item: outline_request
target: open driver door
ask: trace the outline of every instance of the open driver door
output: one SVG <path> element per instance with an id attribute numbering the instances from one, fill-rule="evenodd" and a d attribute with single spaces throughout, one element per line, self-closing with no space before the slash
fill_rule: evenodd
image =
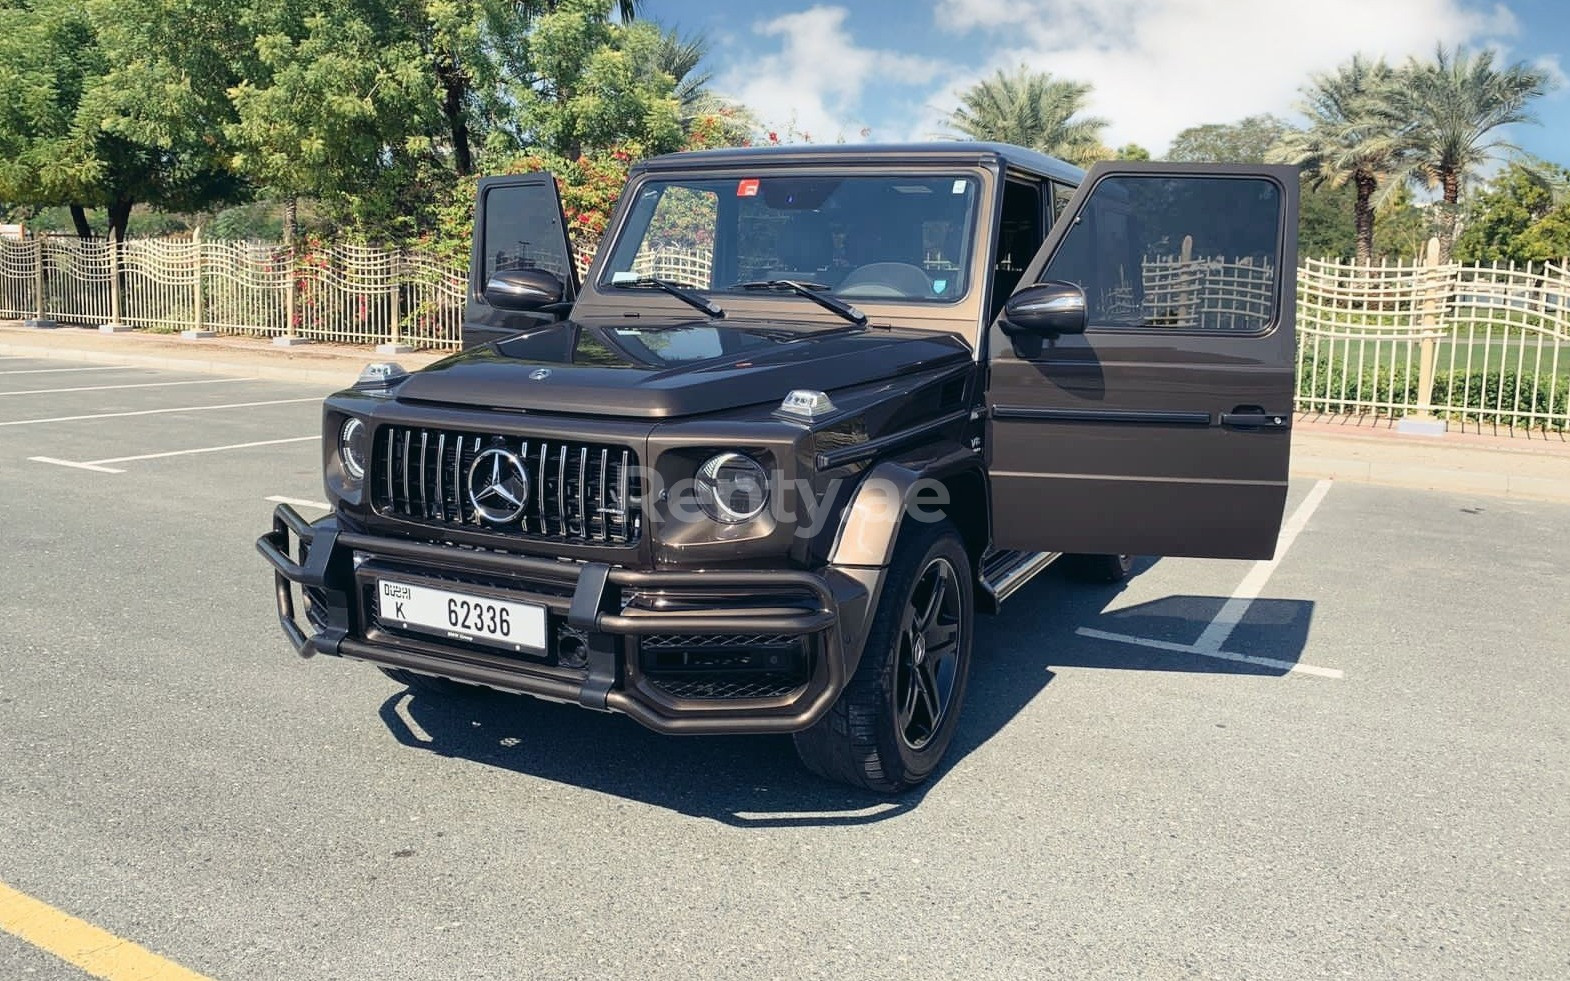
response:
<path id="1" fill-rule="evenodd" d="M 1092 168 L 988 333 L 987 453 L 995 547 L 1034 551 L 1268 559 L 1274 552 L 1286 496 L 1294 388 L 1294 326 L 1299 175 L 1292 167 L 1111 162 Z"/>

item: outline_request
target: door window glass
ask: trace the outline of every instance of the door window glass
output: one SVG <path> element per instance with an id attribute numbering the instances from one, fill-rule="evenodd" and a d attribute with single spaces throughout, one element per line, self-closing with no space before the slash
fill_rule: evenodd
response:
<path id="1" fill-rule="evenodd" d="M 482 287 L 497 270 L 520 269 L 542 269 L 570 284 L 569 264 L 559 210 L 552 201 L 551 189 L 535 184 L 492 187 L 485 195 L 485 207 Z"/>
<path id="2" fill-rule="evenodd" d="M 1114 175 L 1098 182 L 1039 279 L 1077 283 L 1086 291 L 1088 324 L 1094 327 L 1169 328 L 1179 330 L 1255 332 L 1268 328 L 1276 319 L 1282 197 L 1276 183 L 1259 178 L 1140 175 Z"/>

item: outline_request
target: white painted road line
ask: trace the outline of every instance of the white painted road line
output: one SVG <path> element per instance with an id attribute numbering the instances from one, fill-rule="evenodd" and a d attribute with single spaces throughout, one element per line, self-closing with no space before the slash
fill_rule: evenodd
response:
<path id="1" fill-rule="evenodd" d="M 255 380 L 247 378 L 220 378 L 211 379 L 142 383 L 119 385 L 96 386 L 61 388 L 40 390 L 0 391 L 0 397 L 10 396 L 88 392 L 195 385 L 223 384 Z"/>
<path id="2" fill-rule="evenodd" d="M 30 461 L 113 474 L 125 473 L 125 470 L 104 466 L 108 464 L 148 460 L 249 448 L 319 440 L 319 435 L 308 436 L 161 452 L 88 461 L 72 461 L 43 456 L 28 457 Z M 312 505 L 316 502 L 299 502 Z M 327 509 L 324 503 L 321 508 Z"/>
<path id="3" fill-rule="evenodd" d="M 36 369 L 20 369 L 0 371 L 0 375 L 8 375 L 97 371 L 130 370 L 135 366 L 97 366 L 93 367 L 48 368 Z"/>
<path id="4" fill-rule="evenodd" d="M 265 498 L 266 501 L 300 507 L 306 507 L 325 511 L 331 509 L 328 503 L 319 501 L 283 496 L 270 496 Z"/>
<path id="5" fill-rule="evenodd" d="M 1274 557 L 1256 563 L 1194 644 L 1197 649 L 1220 651 L 1246 613 L 1253 600 L 1258 597 L 1271 576 L 1330 489 L 1331 480 L 1319 480 L 1287 521 L 1280 533 Z"/>
<path id="6" fill-rule="evenodd" d="M 36 456 L 27 458 L 33 462 L 38 462 L 73 468 L 105 473 L 116 474 L 124 473 L 124 470 L 100 466 L 88 463 L 64 460 L 45 456 Z"/>
<path id="7" fill-rule="evenodd" d="M 86 461 L 89 466 L 165 458 L 178 456 L 208 453 L 265 446 L 294 443 L 321 439 L 318 435 L 269 440 L 163 452 Z"/>
<path id="8" fill-rule="evenodd" d="M 1224 651 L 1222 648 L 1245 617 L 1253 601 L 1259 597 L 1269 579 L 1328 492 L 1333 482 L 1329 480 L 1318 480 L 1284 525 L 1279 535 L 1274 558 L 1256 562 L 1196 641 L 1191 645 L 1083 628 L 1075 632 L 1081 636 L 1167 651 L 1255 665 L 1271 669 L 1335 679 L 1345 678 L 1342 670 Z"/>
<path id="9" fill-rule="evenodd" d="M 204 411 L 305 403 L 321 403 L 321 397 L 303 398 L 237 403 L 105 413 L 0 422 L 0 427 L 17 426 L 89 420 L 153 415 L 158 414 Z"/>
<path id="10" fill-rule="evenodd" d="M 1089 638 L 1127 644 L 1169 652 L 1194 655 L 1214 659 L 1243 663 L 1285 672 L 1302 674 L 1339 680 L 1345 678 L 1342 670 L 1276 659 L 1201 648 L 1196 645 L 1186 645 L 1172 642 L 1096 630 L 1089 628 L 1079 628 L 1075 633 Z"/>

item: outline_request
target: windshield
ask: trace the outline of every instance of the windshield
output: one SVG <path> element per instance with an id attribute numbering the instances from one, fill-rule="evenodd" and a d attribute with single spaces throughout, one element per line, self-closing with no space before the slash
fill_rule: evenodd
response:
<path id="1" fill-rule="evenodd" d="M 643 184 L 600 281 L 603 286 L 653 276 L 681 286 L 717 293 L 744 293 L 770 281 L 793 280 L 846 300 L 884 300 L 944 303 L 961 299 L 970 287 L 968 276 L 979 187 L 975 177 L 949 174 L 942 176 L 773 176 L 704 180 L 659 178 Z"/>

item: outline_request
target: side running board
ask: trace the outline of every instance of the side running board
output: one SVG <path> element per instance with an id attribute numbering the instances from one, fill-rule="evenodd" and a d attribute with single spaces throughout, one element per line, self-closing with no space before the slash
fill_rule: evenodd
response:
<path id="1" fill-rule="evenodd" d="M 983 590 L 995 609 L 1063 554 L 1056 552 L 1026 552 L 1005 550 L 991 553 L 984 557 L 981 565 L 980 582 Z"/>

